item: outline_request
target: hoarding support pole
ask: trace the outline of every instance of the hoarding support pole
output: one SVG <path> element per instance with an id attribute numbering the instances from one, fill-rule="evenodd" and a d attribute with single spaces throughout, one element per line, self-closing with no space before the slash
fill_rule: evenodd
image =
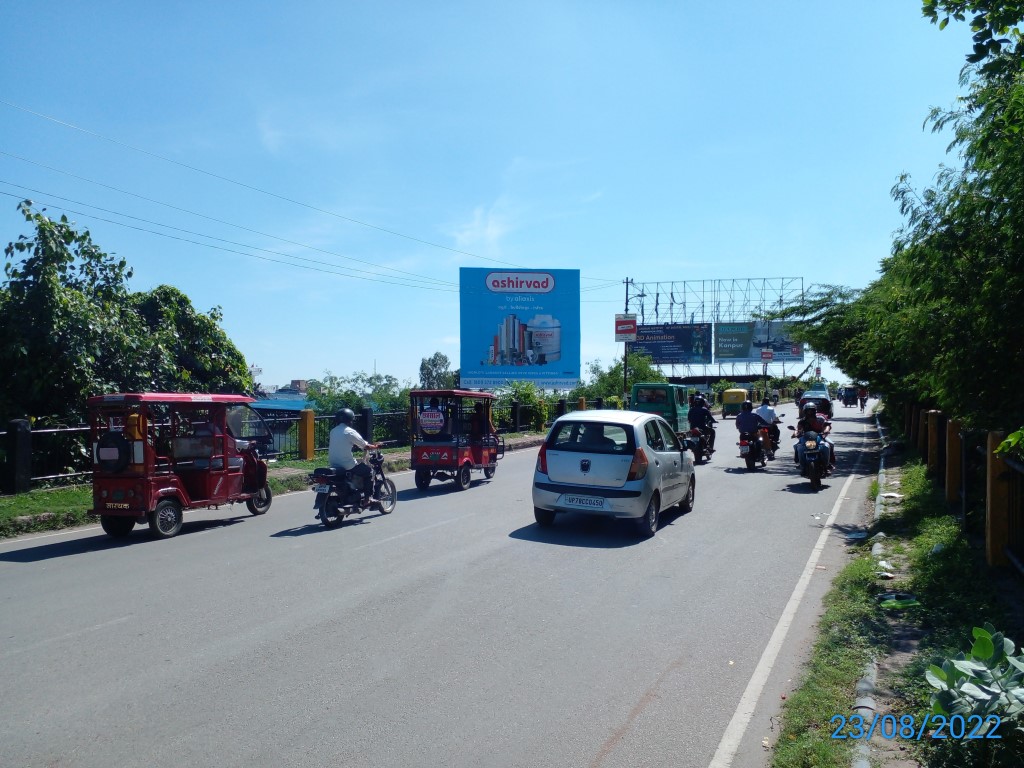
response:
<path id="1" fill-rule="evenodd" d="M 623 373 L 623 396 L 622 398 L 624 407 L 628 406 L 629 387 L 628 386 L 628 342 L 624 342 Z M 625 314 L 629 314 L 629 287 L 631 280 L 627 277 L 625 281 L 625 306 L 624 310 Z"/>

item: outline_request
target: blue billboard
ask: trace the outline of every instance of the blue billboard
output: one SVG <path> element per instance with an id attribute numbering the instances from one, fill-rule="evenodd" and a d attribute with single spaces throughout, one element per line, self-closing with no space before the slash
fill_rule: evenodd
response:
<path id="1" fill-rule="evenodd" d="M 707 365 L 712 363 L 712 331 L 710 322 L 699 324 L 674 324 L 638 325 L 636 341 L 627 343 L 628 352 L 649 355 L 654 364 L 698 364 Z"/>
<path id="2" fill-rule="evenodd" d="M 531 381 L 541 388 L 565 390 L 575 388 L 580 380 L 580 270 L 501 270 L 482 268 L 460 268 L 460 381 L 462 387 L 483 388 L 501 387 L 511 381 Z"/>

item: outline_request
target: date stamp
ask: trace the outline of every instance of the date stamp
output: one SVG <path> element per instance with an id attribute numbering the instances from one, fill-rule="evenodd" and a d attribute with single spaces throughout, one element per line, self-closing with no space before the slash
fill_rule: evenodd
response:
<path id="1" fill-rule="evenodd" d="M 900 739 L 908 740 L 937 739 L 973 740 L 978 739 L 1002 739 L 998 732 L 1002 723 L 1000 715 L 950 715 L 924 714 L 923 716 L 886 714 L 881 716 L 876 712 L 869 722 L 860 714 L 849 716 L 838 714 L 831 716 L 829 723 L 835 727 L 831 735 L 831 739 L 870 739 L 876 734 L 887 740 Z"/>

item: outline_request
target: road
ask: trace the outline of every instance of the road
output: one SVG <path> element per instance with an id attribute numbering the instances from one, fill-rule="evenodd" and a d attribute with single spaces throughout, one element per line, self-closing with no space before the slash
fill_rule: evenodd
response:
<path id="1" fill-rule="evenodd" d="M 275 766 L 584 766 L 764 766 L 769 756 L 761 740 L 775 740 L 781 698 L 794 688 L 828 582 L 846 561 L 843 530 L 859 522 L 875 468 L 873 420 L 837 404 L 834 434 L 840 454 L 840 471 L 815 495 L 795 472 L 784 428 L 784 448 L 767 469 L 748 474 L 733 451 L 734 422 L 719 423 L 718 454 L 698 470 L 695 510 L 664 520 L 655 538 L 641 542 L 626 523 L 571 515 L 542 530 L 533 522 L 530 488 L 535 450 L 507 454 L 490 483 L 477 474 L 467 492 L 438 484 L 419 494 L 408 472 L 392 475 L 399 489 L 399 504 L 391 516 L 371 515 L 328 532 L 314 520 L 309 492 L 280 496 L 265 517 L 250 517 L 244 508 L 189 514 L 178 538 L 153 542 L 141 526 L 126 543 L 111 541 L 96 527 L 0 542 L 0 764 L 14 766 Z M 782 410 L 786 423 L 796 423 L 792 406 Z"/>

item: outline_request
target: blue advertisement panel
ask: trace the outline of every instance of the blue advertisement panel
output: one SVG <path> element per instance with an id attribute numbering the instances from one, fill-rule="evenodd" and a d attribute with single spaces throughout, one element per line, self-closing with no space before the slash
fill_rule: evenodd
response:
<path id="1" fill-rule="evenodd" d="M 710 323 L 699 324 L 674 324 L 638 325 L 636 341 L 627 343 L 627 348 L 630 353 L 641 353 L 651 356 L 654 364 L 689 364 L 706 365 L 712 363 L 712 332 Z"/>
<path id="2" fill-rule="evenodd" d="M 715 362 L 765 362 L 762 350 L 772 350 L 771 362 L 802 362 L 804 358 L 802 343 L 790 341 L 786 323 L 778 321 L 768 322 L 749 322 L 715 323 Z"/>
<path id="3" fill-rule="evenodd" d="M 573 389 L 580 382 L 580 270 L 498 270 L 483 268 L 460 268 L 460 386 L 472 388 L 496 388 L 512 381 L 531 381 L 542 389 Z"/>

